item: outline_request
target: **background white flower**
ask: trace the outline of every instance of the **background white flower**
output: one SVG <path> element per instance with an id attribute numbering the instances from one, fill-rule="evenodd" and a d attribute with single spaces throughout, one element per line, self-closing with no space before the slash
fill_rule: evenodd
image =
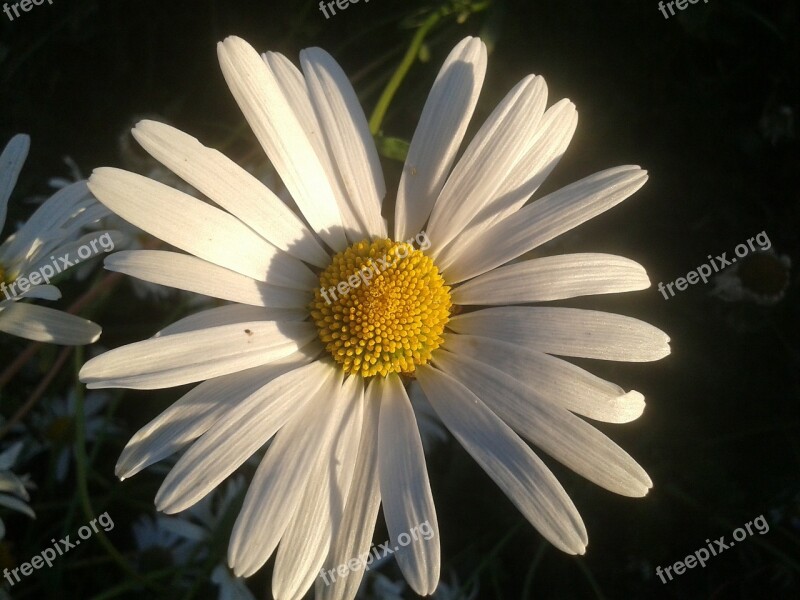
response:
<path id="1" fill-rule="evenodd" d="M 37 411 L 32 418 L 32 426 L 43 436 L 38 451 L 50 449 L 55 455 L 55 476 L 57 481 L 64 481 L 69 471 L 71 460 L 75 460 L 76 404 L 76 391 L 72 390 L 65 396 L 46 399 L 40 403 Z M 107 393 L 89 392 L 84 399 L 83 410 L 85 443 L 90 445 L 101 437 L 114 436 L 121 431 L 119 427 L 107 419 L 105 413 L 110 397 Z"/>
<path id="2" fill-rule="evenodd" d="M 14 473 L 14 469 L 23 447 L 23 441 L 17 441 L 6 448 L 0 455 L 0 506 L 19 512 L 33 519 L 35 518 L 35 514 L 28 504 L 30 500 L 28 490 L 35 487 L 27 475 L 19 476 Z M 0 540 L 4 539 L 6 530 L 4 522 L 0 518 Z"/>
<path id="3" fill-rule="evenodd" d="M 32 340 L 67 345 L 83 345 L 96 341 L 102 329 L 93 322 L 56 310 L 19 301 L 23 299 L 58 300 L 61 296 L 57 286 L 47 283 L 34 284 L 27 290 L 21 288 L 17 279 L 38 272 L 40 268 L 51 265 L 55 260 L 58 266 L 64 265 L 59 258 L 74 253 L 80 247 L 103 233 L 107 233 L 116 244 L 123 240 L 116 232 L 106 232 L 78 236 L 84 227 L 108 214 L 107 209 L 93 199 L 84 182 L 77 182 L 58 191 L 40 206 L 23 226 L 0 245 L 0 282 L 3 294 L 0 298 L 0 331 Z M 27 135 L 20 134 L 12 138 L 0 156 L 0 231 L 5 223 L 8 202 L 28 152 L 30 141 Z"/>

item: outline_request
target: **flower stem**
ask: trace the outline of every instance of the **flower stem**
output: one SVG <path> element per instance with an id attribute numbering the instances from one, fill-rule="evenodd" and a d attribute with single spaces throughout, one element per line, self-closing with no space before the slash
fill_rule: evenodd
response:
<path id="1" fill-rule="evenodd" d="M 84 391 L 82 383 L 76 383 L 75 388 L 76 399 L 75 410 L 75 448 L 78 496 L 86 519 L 90 521 L 96 517 L 89 494 L 87 476 L 87 458 L 85 444 L 85 434 Z M 140 584 L 159 591 L 161 588 L 140 575 L 110 541 L 103 531 L 95 530 L 94 535 L 114 562 L 129 576 Z M 75 350 L 74 356 L 75 372 L 79 371 L 83 363 L 83 348 L 78 346 Z"/>
<path id="2" fill-rule="evenodd" d="M 491 4 L 491 0 L 479 0 L 474 2 L 466 3 L 461 0 L 457 0 L 448 5 L 443 6 L 431 13 L 422 23 L 417 30 L 400 64 L 395 71 L 384 89 L 369 119 L 369 128 L 373 136 L 378 134 L 389 107 L 398 89 L 419 55 L 420 50 L 428 33 L 436 26 L 441 19 L 453 13 L 458 13 L 458 23 L 465 21 L 469 14 L 473 14 L 487 9 Z"/>
<path id="3" fill-rule="evenodd" d="M 400 64 L 393 74 L 382 93 L 369 120 L 370 131 L 374 136 L 378 133 L 390 105 L 403 80 L 416 60 L 425 38 L 430 30 L 439 22 L 444 15 L 444 10 L 440 9 L 429 15 L 416 32 Z"/>

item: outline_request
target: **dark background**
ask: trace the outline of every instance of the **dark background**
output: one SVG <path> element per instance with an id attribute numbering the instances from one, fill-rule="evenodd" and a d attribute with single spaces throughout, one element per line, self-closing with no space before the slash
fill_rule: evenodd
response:
<path id="1" fill-rule="evenodd" d="M 641 317 L 671 334 L 672 355 L 653 364 L 581 363 L 597 374 L 644 394 L 649 404 L 642 418 L 628 425 L 600 425 L 645 467 L 655 484 L 646 499 L 620 498 L 587 482 L 548 459 L 586 521 L 590 543 L 585 557 L 566 557 L 547 544 L 457 444 L 451 441 L 428 459 L 443 547 L 443 574 L 479 584 L 478 598 L 796 598 L 800 592 L 800 457 L 798 276 L 800 207 L 796 127 L 799 3 L 708 0 L 665 20 L 654 1 L 543 0 L 529 3 L 499 2 L 460 25 L 448 18 L 429 36 L 430 62 L 413 67 L 383 124 L 385 134 L 409 139 L 435 73 L 454 42 L 466 35 L 482 35 L 494 48 L 472 131 L 516 81 L 531 72 L 546 76 L 551 101 L 567 96 L 577 105 L 581 120 L 569 150 L 542 193 L 612 165 L 639 164 L 650 171 L 650 181 L 635 197 L 550 244 L 548 252 L 608 251 L 633 258 L 647 268 L 654 286 L 643 292 L 564 303 Z M 328 49 L 350 75 L 368 116 L 424 13 L 437 3 L 382 0 L 358 3 L 326 21 L 313 2 L 94 0 L 53 0 L 10 22 L 0 12 L 0 144 L 19 131 L 32 135 L 32 150 L 10 207 L 10 221 L 26 218 L 33 208 L 16 200 L 45 192 L 48 177 L 68 175 L 61 156 L 71 155 L 87 175 L 96 166 L 120 164 L 119 137 L 138 117 L 155 114 L 236 158 L 252 156 L 255 145 L 217 67 L 215 43 L 231 33 L 245 38 L 259 50 L 279 50 L 295 60 L 300 49 L 314 45 Z M 765 230 L 776 252 L 792 260 L 789 288 L 780 301 L 768 306 L 719 300 L 702 283 L 665 301 L 655 283 L 671 281 Z M 92 468 L 101 480 L 90 487 L 118 525 L 109 537 L 124 552 L 130 552 L 129 521 L 150 505 L 161 476 L 146 472 L 121 485 L 113 478 L 113 464 L 126 439 L 108 439 Z M 100 545 L 87 544 L 67 556 L 78 565 L 64 570 L 57 581 L 29 581 L 14 588 L 14 598 L 90 598 L 126 578 L 112 566 L 92 567 Z M 174 306 L 137 301 L 124 283 L 93 317 L 104 327 L 103 345 L 111 347 L 148 336 L 174 318 Z M 664 568 L 763 513 L 771 527 L 665 585 L 654 575 L 657 564 Z M 176 389 L 156 394 L 126 393 L 118 415 L 131 434 L 180 394 Z M 21 562 L 48 543 L 24 535 L 30 521 L 4 512 L 9 537 L 28 541 L 7 551 Z M 32 499 L 38 514 L 57 529 L 61 513 L 51 503 L 75 492 L 68 486 L 45 485 Z M 2 399 L 12 407 L 35 385 L 38 374 L 29 369 Z M 400 163 L 384 160 L 390 197 L 398 179 Z M 264 596 L 270 578 L 264 571 L 252 579 L 252 588 Z M 3 339 L 3 364 L 25 344 Z M 215 597 L 210 586 L 197 597 Z"/>

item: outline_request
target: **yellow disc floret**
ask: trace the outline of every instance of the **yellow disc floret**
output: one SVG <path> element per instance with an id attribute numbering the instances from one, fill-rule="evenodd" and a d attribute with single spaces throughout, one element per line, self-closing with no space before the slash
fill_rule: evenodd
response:
<path id="1" fill-rule="evenodd" d="M 393 373 L 413 374 L 417 366 L 429 362 L 432 353 L 443 341 L 442 334 L 450 315 L 451 301 L 448 287 L 431 259 L 408 243 L 383 239 L 370 242 L 366 240 L 356 243 L 333 257 L 331 264 L 320 274 L 320 286 L 311 305 L 311 315 L 319 330 L 319 335 L 326 348 L 347 374 L 359 374 L 365 377 Z"/>

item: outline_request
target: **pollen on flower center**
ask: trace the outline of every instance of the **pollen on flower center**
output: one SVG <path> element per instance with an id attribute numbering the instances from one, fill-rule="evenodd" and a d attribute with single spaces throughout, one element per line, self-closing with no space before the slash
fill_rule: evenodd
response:
<path id="1" fill-rule="evenodd" d="M 334 256 L 330 265 L 320 274 L 320 286 L 311 305 L 311 315 L 319 330 L 319 335 L 326 348 L 347 374 L 359 374 L 365 377 L 395 373 L 412 374 L 417 366 L 429 362 L 432 351 L 441 346 L 443 330 L 450 316 L 451 302 L 449 290 L 433 261 L 408 243 L 383 239 L 374 241 L 363 240 Z"/>

